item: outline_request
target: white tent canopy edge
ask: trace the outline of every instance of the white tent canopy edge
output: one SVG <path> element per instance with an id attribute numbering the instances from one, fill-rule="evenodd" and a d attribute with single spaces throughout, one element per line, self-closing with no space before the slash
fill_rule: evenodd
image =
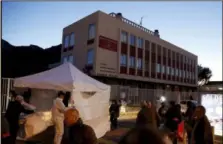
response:
<path id="1" fill-rule="evenodd" d="M 79 70 L 70 63 L 68 62 L 54 68 L 46 71 L 31 75 L 23 77 L 17 78 L 15 79 L 14 84 L 15 87 L 25 88 L 46 89 L 51 90 L 55 90 L 70 91 L 70 92 L 74 91 L 89 92 L 93 92 L 102 90 L 109 90 L 110 88 L 111 87 L 98 81 L 88 76 Z"/>

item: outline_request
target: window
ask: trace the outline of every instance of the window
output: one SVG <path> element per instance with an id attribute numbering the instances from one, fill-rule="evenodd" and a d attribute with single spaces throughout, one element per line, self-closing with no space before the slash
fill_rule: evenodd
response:
<path id="1" fill-rule="evenodd" d="M 94 50 L 93 49 L 89 49 L 87 52 L 87 65 L 93 65 L 94 57 Z"/>
<path id="2" fill-rule="evenodd" d="M 174 75 L 174 68 L 172 68 L 171 73 L 173 77 Z"/>
<path id="3" fill-rule="evenodd" d="M 165 71 L 165 67 L 166 66 L 162 65 L 162 72 L 164 75 Z"/>
<path id="4" fill-rule="evenodd" d="M 178 69 L 175 69 L 176 72 L 175 73 L 176 76 L 178 76 Z"/>
<path id="5" fill-rule="evenodd" d="M 181 77 L 182 73 L 182 72 L 183 71 L 179 70 L 179 77 Z"/>
<path id="6" fill-rule="evenodd" d="M 139 48 L 143 48 L 143 39 L 139 37 L 138 36 L 137 43 L 137 47 Z"/>
<path id="7" fill-rule="evenodd" d="M 138 69 L 142 69 L 142 60 L 143 59 L 139 58 L 137 60 L 137 67 Z"/>
<path id="8" fill-rule="evenodd" d="M 73 55 L 69 55 L 68 58 L 68 62 L 72 63 L 73 65 L 74 59 Z"/>
<path id="9" fill-rule="evenodd" d="M 185 79 L 185 71 L 183 71 L 183 76 Z"/>
<path id="10" fill-rule="evenodd" d="M 64 48 L 67 48 L 69 45 L 69 35 L 67 35 L 66 37 L 65 35 L 64 42 Z"/>
<path id="11" fill-rule="evenodd" d="M 149 69 L 149 61 L 145 61 L 145 70 L 148 71 Z"/>
<path id="12" fill-rule="evenodd" d="M 70 41 L 69 46 L 74 46 L 75 44 L 75 34 L 73 32 L 70 36 L 70 40 L 69 43 Z"/>
<path id="13" fill-rule="evenodd" d="M 135 36 L 131 34 L 130 37 L 130 45 L 135 46 L 136 41 L 136 37 Z"/>
<path id="14" fill-rule="evenodd" d="M 63 63 L 64 63 L 68 62 L 68 58 L 69 57 L 65 56 L 63 58 Z"/>
<path id="15" fill-rule="evenodd" d="M 133 68 L 135 67 L 135 57 L 130 56 L 130 59 L 129 66 Z"/>
<path id="16" fill-rule="evenodd" d="M 170 73 L 170 67 L 168 65 L 166 71 L 168 72 L 166 72 L 168 76 Z"/>
<path id="17" fill-rule="evenodd" d="M 127 64 L 127 56 L 124 54 L 122 54 L 120 59 L 120 63 L 122 66 L 126 66 Z"/>
<path id="18" fill-rule="evenodd" d="M 159 73 L 162 71 L 160 70 L 161 68 L 160 64 L 157 64 L 156 67 L 156 72 Z"/>
<path id="19" fill-rule="evenodd" d="M 128 36 L 127 32 L 122 31 L 121 34 L 121 42 L 127 43 L 127 36 Z"/>
<path id="20" fill-rule="evenodd" d="M 96 34 L 95 29 L 95 24 L 91 24 L 89 25 L 88 34 L 88 39 L 90 40 L 95 38 L 95 32 Z"/>

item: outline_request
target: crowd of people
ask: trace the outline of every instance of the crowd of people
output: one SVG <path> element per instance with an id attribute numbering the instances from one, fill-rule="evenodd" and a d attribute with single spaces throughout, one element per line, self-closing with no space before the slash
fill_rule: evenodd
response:
<path id="1" fill-rule="evenodd" d="M 129 131 L 126 135 L 121 138 L 119 144 L 146 144 L 150 143 L 157 144 L 177 144 L 178 138 L 178 127 L 181 122 L 184 122 L 187 134 L 188 140 L 188 144 L 213 144 L 213 139 L 211 127 L 207 117 L 205 114 L 205 108 L 202 106 L 196 106 L 190 101 L 188 101 L 187 106 L 187 111 L 184 113 L 181 112 L 181 106 L 173 101 L 168 103 L 170 104 L 162 103 L 160 108 L 157 110 L 156 106 L 150 102 L 146 101 L 143 101 L 139 112 L 136 119 L 135 127 Z M 78 110 L 74 107 L 68 108 L 68 102 L 69 93 L 59 92 L 57 97 L 54 101 L 52 109 L 52 120 L 54 124 L 55 129 L 54 144 L 97 144 L 97 138 L 95 133 L 93 129 L 88 125 L 84 124 L 81 118 L 80 118 Z M 30 114 L 35 112 L 35 108 L 28 104 L 30 96 L 30 91 L 25 92 L 25 97 L 18 95 L 13 91 L 11 91 L 11 101 L 10 101 L 5 115 L 1 117 L 4 124 L 2 124 L 2 144 L 15 144 L 17 135 L 19 128 L 19 119 L 21 113 L 25 113 Z M 113 100 L 111 105 L 109 109 L 111 126 L 111 130 L 117 129 L 118 125 L 118 120 L 120 113 L 121 101 Z M 65 136 L 65 129 L 68 129 L 68 132 Z"/>
<path id="2" fill-rule="evenodd" d="M 181 105 L 177 104 L 173 101 L 170 101 L 169 104 L 161 103 L 161 107 L 157 110 L 155 104 L 154 106 L 151 102 L 143 101 L 141 106 L 141 110 L 138 113 L 136 120 L 135 128 L 130 131 L 120 142 L 120 144 L 142 144 L 146 143 L 167 144 L 177 144 L 179 140 L 183 140 L 183 137 L 180 136 L 178 132 L 179 125 L 183 122 L 184 124 L 184 128 L 187 134 L 187 139 L 188 144 L 214 144 L 213 136 L 211 126 L 205 113 L 205 108 L 202 106 L 197 106 L 191 101 L 187 101 L 187 109 L 185 113 L 181 112 Z M 115 106 L 119 108 L 119 105 Z"/>

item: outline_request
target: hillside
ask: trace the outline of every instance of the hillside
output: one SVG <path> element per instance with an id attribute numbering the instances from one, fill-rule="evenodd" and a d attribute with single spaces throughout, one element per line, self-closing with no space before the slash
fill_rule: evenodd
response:
<path id="1" fill-rule="evenodd" d="M 51 48 L 44 49 L 40 47 L 34 45 L 26 46 L 14 46 L 2 39 L 1 41 L 2 43 L 2 77 L 11 78 L 19 77 L 28 75 L 43 71 L 48 69 L 48 65 L 54 63 L 58 62 L 60 61 L 61 43 L 60 45 L 49 47 Z"/>

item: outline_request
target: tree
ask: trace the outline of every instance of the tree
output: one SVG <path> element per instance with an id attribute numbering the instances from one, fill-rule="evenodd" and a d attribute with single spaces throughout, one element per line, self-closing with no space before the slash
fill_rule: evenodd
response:
<path id="1" fill-rule="evenodd" d="M 207 84 L 212 76 L 212 72 L 208 67 L 204 67 L 200 65 L 198 65 L 198 85 L 201 86 Z"/>

